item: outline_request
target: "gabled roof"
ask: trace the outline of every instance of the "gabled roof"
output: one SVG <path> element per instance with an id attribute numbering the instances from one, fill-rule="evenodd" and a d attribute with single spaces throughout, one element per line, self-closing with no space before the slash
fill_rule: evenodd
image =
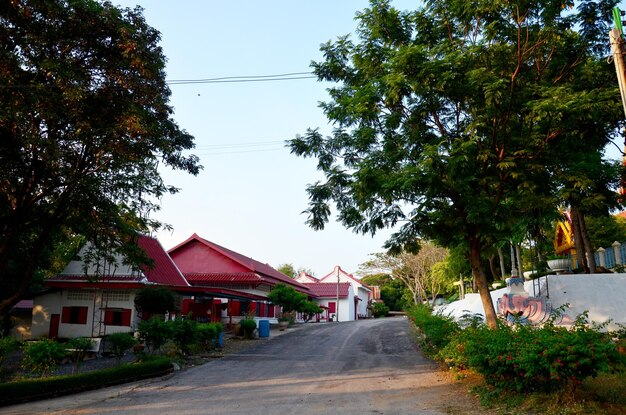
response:
<path id="1" fill-rule="evenodd" d="M 157 239 L 146 235 L 139 235 L 137 244 L 153 262 L 150 266 L 146 265 L 141 265 L 139 270 L 127 265 L 121 256 L 117 257 L 114 263 L 101 264 L 100 271 L 94 267 L 84 268 L 84 261 L 80 260 L 71 261 L 62 272 L 46 280 L 46 285 L 57 286 L 61 283 L 65 286 L 69 283 L 87 284 L 91 285 L 96 284 L 144 284 L 149 283 L 173 287 L 186 287 L 190 285 Z"/>
<path id="2" fill-rule="evenodd" d="M 230 274 L 234 278 L 250 278 L 249 273 L 256 274 L 257 278 L 255 282 L 273 285 L 280 283 L 290 285 L 300 291 L 308 293 L 308 287 L 281 273 L 270 266 L 207 240 L 194 233 L 191 237 L 175 247 L 171 248 L 168 252 L 181 269 L 190 282 L 199 284 L 199 275 L 203 275 L 203 284 L 224 283 Z M 219 254 L 220 258 L 227 260 L 233 265 L 228 265 L 223 261 L 207 261 L 201 258 L 202 254 L 198 253 L 195 257 L 191 255 L 187 258 L 181 258 L 185 250 L 193 246 L 195 244 L 200 244 L 212 252 Z M 216 278 L 210 281 L 211 276 Z"/>
<path id="3" fill-rule="evenodd" d="M 319 280 L 313 276 L 306 273 L 307 272 L 301 271 L 297 277 L 296 276 L 295 280 L 301 283 L 314 283 L 319 282 Z"/>
<path id="4" fill-rule="evenodd" d="M 347 298 L 349 295 L 349 291 L 352 285 L 348 282 L 342 282 L 338 284 L 324 283 L 319 282 L 315 283 L 304 283 L 310 290 L 313 295 L 318 298 L 337 298 L 337 288 L 339 288 L 339 298 Z"/>
<path id="5" fill-rule="evenodd" d="M 360 285 L 364 288 L 370 291 L 372 290 L 371 287 L 366 284 L 352 275 L 343 270 L 338 264 L 333 270 L 333 271 L 328 274 L 320 279 L 319 281 L 325 283 L 331 283 L 333 278 L 336 280 L 338 272 L 343 275 L 348 279 L 353 281 Z"/>

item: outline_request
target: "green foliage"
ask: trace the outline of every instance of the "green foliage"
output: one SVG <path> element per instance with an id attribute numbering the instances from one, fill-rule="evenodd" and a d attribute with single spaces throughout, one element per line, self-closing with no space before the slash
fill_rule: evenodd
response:
<path id="1" fill-rule="evenodd" d="M 131 334 L 127 333 L 114 333 L 106 336 L 106 340 L 108 348 L 110 349 L 112 353 L 117 359 L 118 365 L 125 352 L 127 351 L 137 344 L 137 340 Z"/>
<path id="2" fill-rule="evenodd" d="M 312 301 L 308 301 L 303 302 L 297 311 L 303 313 L 305 321 L 308 321 L 315 315 L 322 312 L 323 310 L 318 304 Z"/>
<path id="3" fill-rule="evenodd" d="M 66 344 L 66 348 L 70 353 L 71 358 L 74 363 L 74 372 L 78 369 L 86 354 L 88 350 L 89 350 L 93 347 L 94 343 L 93 339 L 82 337 L 77 337 L 69 340 Z"/>
<path id="4" fill-rule="evenodd" d="M 172 326 L 160 318 L 155 316 L 148 320 L 141 321 L 138 326 L 138 330 L 140 339 L 143 340 L 153 353 L 157 352 L 166 341 L 172 338 Z"/>
<path id="5" fill-rule="evenodd" d="M 285 263 L 276 267 L 276 270 L 292 278 L 294 278 L 297 276 L 297 272 L 292 263 Z"/>
<path id="6" fill-rule="evenodd" d="M 270 301 L 274 304 L 281 306 L 284 312 L 287 313 L 294 311 L 299 311 L 299 310 L 307 300 L 307 296 L 304 294 L 297 291 L 292 287 L 281 283 L 275 285 L 267 296 Z"/>
<path id="7" fill-rule="evenodd" d="M 204 323 L 202 324 L 198 324 L 197 329 L 198 333 L 197 338 L 198 346 L 199 344 L 201 350 L 208 351 L 214 349 L 217 343 L 218 336 L 223 330 L 222 323 Z"/>
<path id="8" fill-rule="evenodd" d="M 593 249 L 596 250 L 601 247 L 608 249 L 612 246 L 613 242 L 617 241 L 621 243 L 626 242 L 626 218 L 619 216 L 608 215 L 606 216 L 586 216 L 585 219 L 587 226 L 590 240 L 593 246 Z"/>
<path id="9" fill-rule="evenodd" d="M 190 318 L 177 318 L 168 322 L 171 327 L 172 339 L 184 354 L 189 353 L 189 346 L 197 342 L 198 332 L 198 323 Z"/>
<path id="10" fill-rule="evenodd" d="M 522 392 L 536 391 L 547 392 L 562 389 L 568 386 L 575 388 L 588 377 L 595 377 L 601 372 L 606 372 L 617 363 L 619 359 L 616 348 L 609 335 L 588 326 L 585 314 L 578 318 L 574 327 L 569 329 L 548 324 L 541 327 L 526 325 L 501 325 L 499 330 L 491 330 L 483 325 L 473 325 L 463 330 L 453 337 L 450 343 L 437 356 L 451 366 L 459 368 L 470 368 L 484 375 L 486 382 L 499 390 L 507 389 Z"/>
<path id="11" fill-rule="evenodd" d="M 110 2 L 87 0 L 50 0 L 27 2 L 3 2 L 0 12 L 0 37 L 3 41 L 3 54 L 0 60 L 0 150 L 0 175 L 3 179 L 0 196 L 0 301 L 0 316 L 10 309 L 28 289 L 34 277 L 44 270 L 58 268 L 56 248 L 80 234 L 106 252 L 113 246 L 125 254 L 131 263 L 139 265 L 143 259 L 133 247 L 136 234 L 162 225 L 148 214 L 159 209 L 158 197 L 179 190 L 163 182 L 160 172 L 164 165 L 193 174 L 199 173 L 198 158 L 186 152 L 194 146 L 193 138 L 175 123 L 169 103 L 170 91 L 165 80 L 165 57 L 159 44 L 160 33 L 145 23 L 141 8 L 120 10 Z"/>
<path id="12" fill-rule="evenodd" d="M 416 305 L 407 311 L 408 315 L 413 321 L 419 330 L 420 334 L 418 341 L 421 349 L 427 356 L 433 357 L 453 339 L 458 335 L 460 328 L 452 319 L 433 314 L 431 309 L 424 305 Z"/>
<path id="13" fill-rule="evenodd" d="M 50 371 L 57 367 L 61 363 L 62 359 L 66 356 L 67 352 L 64 346 L 51 339 L 43 339 L 33 342 L 27 343 L 24 348 L 24 355 L 22 365 L 25 369 L 44 376 Z"/>
<path id="14" fill-rule="evenodd" d="M 389 313 L 390 309 L 390 308 L 383 303 L 377 302 L 378 303 L 373 303 L 371 306 L 372 315 L 376 318 L 384 317 Z"/>
<path id="15" fill-rule="evenodd" d="M 0 338 L 0 368 L 7 356 L 20 347 L 20 342 L 16 338 L 12 336 L 7 336 L 9 337 L 4 337 Z"/>
<path id="16" fill-rule="evenodd" d="M 22 402 L 26 402 L 95 389 L 162 375 L 171 372 L 172 366 L 168 358 L 159 358 L 143 362 L 122 365 L 115 368 L 83 373 L 76 375 L 24 380 L 14 382 L 0 383 L 0 405 L 9 405 Z"/>
<path id="17" fill-rule="evenodd" d="M 134 301 L 137 311 L 152 314 L 164 314 L 169 311 L 174 311 L 176 304 L 176 294 L 171 290 L 165 287 L 157 286 L 150 286 L 141 289 L 136 293 Z"/>
<path id="18" fill-rule="evenodd" d="M 587 203 L 585 209 L 605 210 L 616 203 L 615 184 L 619 180 L 614 163 L 602 161 L 602 150 L 614 137 L 624 116 L 615 89 L 615 73 L 596 48 L 598 36 L 607 37 L 599 26 L 586 24 L 583 37 L 577 11 L 548 1 L 510 2 L 429 1 L 417 11 L 398 11 L 385 0 L 371 0 L 370 7 L 357 14 L 358 38 L 341 37 L 322 46 L 323 60 L 311 65 L 319 80 L 330 82 L 330 101 L 319 104 L 334 129 L 327 137 L 319 129 L 310 129 L 288 142 L 293 154 L 314 159 L 325 178 L 309 186 L 308 225 L 315 229 L 323 229 L 335 207 L 339 222 L 358 233 L 374 233 L 383 228 L 403 224 L 384 245 L 393 252 L 414 251 L 421 237 L 445 247 L 463 246 L 484 303 L 491 303 L 483 263 L 485 250 L 513 235 L 525 234 L 537 218 L 554 217 L 560 201 Z M 489 326 L 496 327 L 496 316 L 492 306 L 485 311 Z"/>
<path id="19" fill-rule="evenodd" d="M 244 337 L 244 338 L 248 339 L 252 339 L 254 336 L 254 331 L 255 331 L 257 327 L 256 322 L 254 319 L 242 319 L 239 323 L 241 327 Z"/>

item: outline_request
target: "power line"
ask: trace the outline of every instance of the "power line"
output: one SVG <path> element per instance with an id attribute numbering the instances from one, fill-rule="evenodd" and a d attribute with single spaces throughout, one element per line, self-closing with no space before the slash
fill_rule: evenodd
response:
<path id="1" fill-rule="evenodd" d="M 205 83 L 243 82 L 275 81 L 281 80 L 304 79 L 313 78 L 317 77 L 310 72 L 294 72 L 290 73 L 267 75 L 232 76 L 198 79 L 180 79 L 166 80 L 166 83 L 171 85 L 182 84 Z"/>

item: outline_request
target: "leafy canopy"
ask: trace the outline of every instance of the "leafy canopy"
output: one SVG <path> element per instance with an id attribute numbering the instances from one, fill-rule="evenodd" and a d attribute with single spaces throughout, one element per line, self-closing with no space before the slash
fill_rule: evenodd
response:
<path id="1" fill-rule="evenodd" d="M 420 237 L 448 247 L 463 246 L 467 251 L 491 328 L 495 326 L 495 318 L 482 263 L 482 251 L 497 241 L 508 240 L 513 232 L 536 217 L 555 216 L 558 203 L 556 165 L 565 165 L 558 150 L 565 141 L 574 152 L 578 142 L 585 142 L 585 151 L 601 149 L 615 133 L 621 110 L 611 68 L 596 54 L 601 26 L 585 25 L 585 33 L 579 32 L 578 17 L 572 2 L 518 1 L 471 2 L 466 0 L 427 1 L 421 10 L 402 12 L 390 6 L 390 1 L 372 0 L 369 8 L 358 14 L 358 42 L 344 36 L 323 45 L 324 60 L 311 64 L 319 80 L 334 83 L 328 90 L 331 100 L 320 105 L 335 129 L 327 137 L 314 128 L 288 142 L 293 154 L 316 158 L 325 179 L 309 186 L 308 225 L 321 230 L 330 216 L 333 203 L 341 223 L 359 233 L 374 233 L 381 228 L 402 225 L 385 246 L 395 251 L 417 249 Z"/>
<path id="2" fill-rule="evenodd" d="M 132 247 L 134 233 L 161 226 L 158 222 L 149 218 L 148 213 L 158 209 L 156 202 L 165 193 L 175 193 L 177 189 L 164 183 L 159 172 L 161 165 L 197 174 L 201 168 L 196 157 L 185 153 L 194 146 L 192 136 L 179 128 L 172 118 L 173 109 L 168 104 L 170 91 L 165 82 L 165 57 L 159 45 L 160 34 L 145 22 L 141 9 L 119 9 L 110 3 L 91 0 L 28 0 L 0 2 L 0 173 L 0 315 L 26 292 L 36 270 L 48 270 L 56 245 L 79 235 L 108 250 Z"/>

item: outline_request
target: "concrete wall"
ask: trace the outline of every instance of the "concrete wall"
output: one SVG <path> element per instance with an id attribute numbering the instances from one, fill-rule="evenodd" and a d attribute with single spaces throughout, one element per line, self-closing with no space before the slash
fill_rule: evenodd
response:
<path id="1" fill-rule="evenodd" d="M 552 275 L 548 276 L 547 290 L 545 278 L 539 279 L 541 292 L 544 296 L 549 292 L 549 300 L 553 309 L 569 303 L 570 307 L 564 312 L 573 319 L 584 311 L 589 311 L 589 321 L 603 323 L 612 319 L 609 330 L 618 329 L 617 323 L 626 324 L 626 274 L 613 274 L 592 274 Z M 456 301 L 437 310 L 443 314 L 458 318 L 465 314 L 480 314 L 484 316 L 484 311 L 479 294 L 467 294 L 465 299 Z M 497 300 L 507 293 L 507 288 L 491 291 L 491 296 L 495 306 Z M 534 293 L 533 281 L 525 281 L 524 288 L 531 297 Z"/>

